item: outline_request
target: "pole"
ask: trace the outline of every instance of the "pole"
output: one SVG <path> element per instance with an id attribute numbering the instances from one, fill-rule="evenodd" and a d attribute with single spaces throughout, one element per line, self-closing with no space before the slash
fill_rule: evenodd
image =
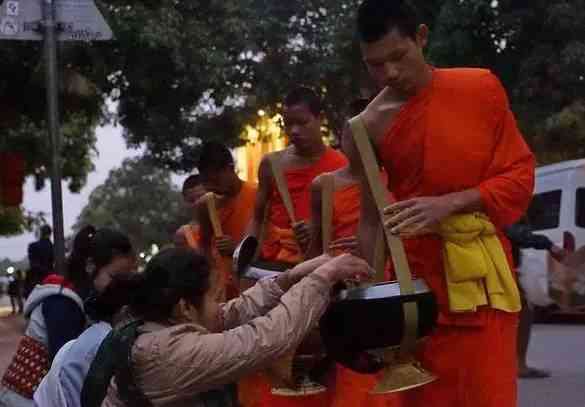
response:
<path id="1" fill-rule="evenodd" d="M 49 133 L 51 156 L 51 195 L 54 239 L 55 259 L 55 273 L 65 275 L 65 259 L 62 194 L 61 183 L 61 145 L 59 117 L 58 92 L 57 49 L 57 33 L 55 17 L 55 5 L 53 0 L 43 0 L 44 50 L 46 79 Z"/>

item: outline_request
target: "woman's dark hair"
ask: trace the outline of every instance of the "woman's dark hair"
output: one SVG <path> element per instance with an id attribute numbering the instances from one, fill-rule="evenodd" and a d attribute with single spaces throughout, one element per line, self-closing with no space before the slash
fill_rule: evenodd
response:
<path id="1" fill-rule="evenodd" d="M 109 229 L 104 228 L 97 230 L 93 225 L 89 225 L 82 228 L 74 238 L 72 250 L 67 263 L 67 279 L 72 282 L 80 295 L 84 298 L 92 289 L 93 280 L 100 269 L 107 265 L 117 256 L 132 255 L 133 251 L 132 245 L 128 237 L 119 232 Z M 89 273 L 88 266 L 90 261 L 95 266 Z"/>
<path id="2" fill-rule="evenodd" d="M 84 309 L 89 318 L 94 321 L 105 321 L 111 323 L 113 318 L 124 306 L 128 305 L 130 288 L 136 284 L 135 279 L 140 278 L 136 272 L 126 272 L 113 275 L 111 281 L 102 292 L 91 296 L 84 302 Z"/>
<path id="3" fill-rule="evenodd" d="M 152 321 L 161 321 L 169 318 L 178 302 L 183 298 L 193 305 L 199 306 L 210 285 L 210 265 L 206 257 L 191 249 L 171 248 L 162 251 L 150 260 L 143 274 L 134 273 L 127 277 L 115 278 L 104 293 L 108 295 L 108 301 L 119 309 L 122 305 L 129 305 L 132 313 L 138 317 Z"/>

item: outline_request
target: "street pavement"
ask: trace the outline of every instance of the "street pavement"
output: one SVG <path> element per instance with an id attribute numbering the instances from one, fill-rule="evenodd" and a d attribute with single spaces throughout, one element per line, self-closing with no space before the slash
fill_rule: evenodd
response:
<path id="1" fill-rule="evenodd" d="M 519 407 L 585 407 L 585 324 L 579 325 L 535 325 L 529 353 L 529 361 L 531 366 L 548 369 L 552 372 L 552 377 L 545 379 L 524 379 L 519 381 Z M 0 301 L 0 375 L 2 375 L 9 363 L 24 329 L 24 321 L 22 317 L 9 315 L 11 310 L 5 295 Z"/>
<path id="2" fill-rule="evenodd" d="M 549 379 L 524 379 L 519 381 L 520 407 L 585 407 L 585 324 L 579 325 L 535 325 L 528 357 L 531 366 L 549 370 L 553 374 Z"/>
<path id="3" fill-rule="evenodd" d="M 15 316 L 11 315 L 12 309 L 10 305 L 9 297 L 4 295 L 0 297 L 0 375 L 2 375 L 10 362 L 13 354 L 15 351 L 20 338 L 24 330 L 24 319 L 19 315 Z"/>

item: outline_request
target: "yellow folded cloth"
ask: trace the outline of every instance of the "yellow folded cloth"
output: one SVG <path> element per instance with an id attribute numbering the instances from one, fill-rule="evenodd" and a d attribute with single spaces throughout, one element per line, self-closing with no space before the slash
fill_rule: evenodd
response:
<path id="1" fill-rule="evenodd" d="M 439 232 L 445 242 L 443 252 L 450 310 L 454 312 L 475 312 L 479 306 L 488 305 L 492 308 L 508 312 L 518 312 L 521 308 L 519 290 L 494 226 L 486 215 L 481 213 L 453 215 L 440 224 Z"/>

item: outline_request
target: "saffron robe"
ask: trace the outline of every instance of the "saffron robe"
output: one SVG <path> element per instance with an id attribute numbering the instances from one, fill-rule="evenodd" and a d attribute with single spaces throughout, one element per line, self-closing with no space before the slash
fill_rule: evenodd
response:
<path id="1" fill-rule="evenodd" d="M 187 224 L 180 227 L 180 231 L 183 235 L 189 247 L 193 249 L 198 249 L 200 244 L 200 230 L 198 225 Z"/>
<path id="2" fill-rule="evenodd" d="M 290 219 L 274 181 L 271 187 L 265 237 L 263 243 L 261 259 L 276 262 L 297 263 L 301 261 L 303 257 L 295 238 Z M 293 204 L 296 220 L 308 222 L 310 218 L 310 190 L 313 179 L 323 173 L 333 171 L 347 165 L 347 160 L 344 155 L 328 147 L 319 160 L 312 165 L 300 168 L 283 169 L 283 174 L 286 181 Z"/>
<path id="3" fill-rule="evenodd" d="M 510 245 L 502 229 L 518 220 L 528 207 L 533 192 L 535 159 L 519 132 L 504 89 L 497 78 L 486 69 L 434 69 L 432 82 L 403 106 L 378 146 L 383 165 L 389 176 L 389 187 L 398 201 L 425 196 L 439 196 L 472 188 L 479 189 L 484 210 L 498 229 L 498 235 L 511 265 Z M 442 258 L 443 242 L 437 235 L 405 239 L 405 247 L 411 268 L 417 276 L 424 278 L 435 294 L 439 305 L 438 329 L 420 346 L 419 361 L 440 378 L 436 382 L 402 393 L 404 404 L 409 406 L 466 407 L 513 407 L 517 404 L 516 365 L 516 337 L 517 315 L 484 307 L 473 313 L 450 313 Z"/>
<path id="4" fill-rule="evenodd" d="M 332 396 L 332 407 L 400 407 L 400 398 L 398 394 L 378 395 L 369 394 L 378 382 L 380 375 L 360 374 L 338 364 L 336 368 L 335 385 Z M 361 194 L 360 184 L 348 185 L 334 191 L 333 197 L 332 230 L 332 241 L 343 238 L 357 235 L 360 214 Z"/>
<path id="5" fill-rule="evenodd" d="M 294 236 L 291 224 L 291 220 L 287 213 L 282 199 L 273 181 L 271 189 L 265 236 L 262 248 L 261 258 L 267 261 L 291 263 L 297 263 L 302 261 L 303 256 Z M 300 168 L 283 169 L 283 175 L 288 186 L 297 221 L 303 220 L 308 222 L 310 218 L 310 192 L 312 181 L 322 173 L 333 171 L 347 165 L 347 160 L 344 155 L 328 147 L 319 160 L 314 164 Z M 262 407 L 326 407 L 330 405 L 331 389 L 325 392 L 309 396 L 293 397 L 278 396 L 271 394 L 271 384 L 267 377 L 262 390 Z"/>
<path id="6" fill-rule="evenodd" d="M 257 183 L 243 182 L 240 190 L 237 196 L 227 200 L 218 209 L 218 214 L 224 235 L 230 237 L 237 246 L 245 236 L 247 228 L 253 216 L 257 190 Z M 238 282 L 233 273 L 232 268 L 232 262 L 231 258 L 222 258 L 217 250 L 215 246 L 215 239 L 212 239 L 212 245 L 217 266 L 220 268 L 222 281 L 225 288 L 225 298 L 228 300 L 234 298 L 239 295 Z"/>

